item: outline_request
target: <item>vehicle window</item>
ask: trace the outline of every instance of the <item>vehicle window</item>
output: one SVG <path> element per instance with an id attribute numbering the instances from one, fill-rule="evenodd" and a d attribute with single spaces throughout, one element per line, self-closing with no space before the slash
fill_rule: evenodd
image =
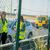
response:
<path id="1" fill-rule="evenodd" d="M 41 16 L 40 18 L 39 16 L 38 20 L 42 20 Z"/>
<path id="2" fill-rule="evenodd" d="M 25 25 L 28 26 L 31 24 L 29 22 L 25 22 Z"/>
<path id="3" fill-rule="evenodd" d="M 45 20 L 45 17 L 42 17 L 42 20 Z"/>
<path id="4" fill-rule="evenodd" d="M 45 17 L 39 17 L 38 20 L 45 20 Z"/>

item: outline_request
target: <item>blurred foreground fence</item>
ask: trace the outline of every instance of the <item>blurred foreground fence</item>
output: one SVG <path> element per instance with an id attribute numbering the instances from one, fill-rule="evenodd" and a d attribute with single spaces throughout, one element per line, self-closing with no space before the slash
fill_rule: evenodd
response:
<path id="1" fill-rule="evenodd" d="M 45 36 L 39 36 L 32 38 L 19 41 L 20 45 L 20 46 L 22 49 L 23 50 L 44 50 L 45 49 L 46 50 L 45 46 L 41 44 L 45 44 L 43 42 L 45 41 L 40 41 L 41 38 L 47 37 L 47 35 L 43 35 Z M 16 42 L 12 42 L 14 43 L 9 43 L 1 45 L 0 46 L 0 50 L 15 50 L 16 44 Z M 39 43 L 40 44 L 37 43 L 38 41 Z M 37 41 L 35 40 L 38 39 Z M 40 38 L 40 39 L 39 40 L 39 38 Z"/>

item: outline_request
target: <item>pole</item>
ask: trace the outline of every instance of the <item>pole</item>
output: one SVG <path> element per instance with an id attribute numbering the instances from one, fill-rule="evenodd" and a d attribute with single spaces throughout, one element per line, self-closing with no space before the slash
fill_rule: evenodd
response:
<path id="1" fill-rule="evenodd" d="M 21 4 L 22 0 L 19 0 L 19 4 L 18 11 L 18 22 L 17 27 L 16 38 L 16 50 L 18 50 L 19 46 L 19 39 L 20 27 L 20 22 L 21 10 Z"/>
<path id="2" fill-rule="evenodd" d="M 50 0 L 48 3 L 48 9 L 47 7 L 48 13 L 48 34 L 47 45 L 47 50 L 49 50 L 49 43 L 50 31 L 50 10 L 49 12 L 50 8 Z"/>
<path id="3" fill-rule="evenodd" d="M 50 17 L 48 15 L 48 41 L 47 50 L 49 50 L 50 40 Z"/>

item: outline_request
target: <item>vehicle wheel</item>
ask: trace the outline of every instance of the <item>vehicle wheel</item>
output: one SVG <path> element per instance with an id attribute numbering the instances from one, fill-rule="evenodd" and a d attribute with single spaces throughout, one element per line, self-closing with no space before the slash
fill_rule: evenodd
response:
<path id="1" fill-rule="evenodd" d="M 28 36 L 28 38 L 31 38 L 33 35 L 31 31 Z"/>
<path id="2" fill-rule="evenodd" d="M 11 36 L 9 34 L 7 37 L 6 43 L 9 43 L 13 41 Z"/>

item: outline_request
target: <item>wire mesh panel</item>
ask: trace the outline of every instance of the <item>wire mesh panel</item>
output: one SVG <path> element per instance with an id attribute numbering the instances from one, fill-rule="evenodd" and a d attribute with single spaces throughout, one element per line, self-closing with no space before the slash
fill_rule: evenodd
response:
<path id="1" fill-rule="evenodd" d="M 13 20 L 14 22 L 17 18 L 18 6 L 18 0 L 0 0 L 0 10 L 1 14 L 3 11 L 6 12 L 6 18 L 8 22 L 8 28 L 9 26 L 7 36 L 6 44 L 7 44 L 11 42 L 12 42 L 12 38 L 9 36 L 8 35 L 12 35 L 12 32 L 14 32 L 9 29 L 11 24 L 13 23 Z M 0 37 L 0 46 L 2 46 L 3 45 L 3 47 L 0 47 L 0 50 L 14 50 L 14 45 L 10 45 L 6 46 L 6 45 L 4 47 L 4 44 L 2 44 L 1 38 L 1 34 Z M 10 38 L 9 39 L 9 37 L 10 37 Z"/>
<path id="2" fill-rule="evenodd" d="M 36 47 L 34 41 L 28 41 L 21 43 L 20 48 L 21 46 L 22 50 L 36 50 Z"/>
<path id="3" fill-rule="evenodd" d="M 19 47 L 23 50 L 45 50 L 43 49 L 47 50 L 47 36 L 43 36 L 45 37 L 38 37 L 40 38 L 34 37 L 36 38 L 27 39 L 19 41 L 20 46 Z M 12 43 L 8 43 L 3 45 L 0 45 L 0 50 L 15 50 L 16 46 L 16 44 L 15 46 L 16 42 Z"/>
<path id="4" fill-rule="evenodd" d="M 21 16 L 23 16 L 24 19 L 23 19 L 23 21 L 25 25 L 25 38 L 26 38 L 26 40 L 24 39 L 23 43 L 22 41 L 18 43 L 21 45 L 19 46 L 22 50 L 47 50 L 47 38 L 48 38 L 48 16 L 47 16 L 47 6 L 46 6 L 47 5 L 47 0 L 45 1 L 45 0 L 26 0 L 26 1 L 25 0 L 22 0 L 22 9 L 21 9 L 22 11 L 21 11 Z M 16 43 L 14 44 L 14 41 L 16 42 L 15 39 L 16 38 L 16 34 L 15 34 L 17 30 L 16 30 L 16 24 L 18 22 L 18 16 L 17 15 L 18 15 L 18 2 L 19 0 L 0 0 L 0 12 L 2 13 L 3 11 L 6 12 L 6 18 L 8 20 L 8 34 L 7 34 L 7 40 L 6 40 L 6 44 L 2 44 L 2 41 L 1 41 L 1 36 L 0 36 L 0 50 L 16 50 L 16 44 L 18 44 Z M 20 30 L 20 31 L 23 31 L 24 30 L 24 26 L 23 29 Z M 24 35 L 22 35 L 23 37 Z M 29 40 L 31 38 L 31 40 Z M 45 35 L 47 35 L 45 36 Z M 35 2 L 35 3 L 34 3 Z M 18 30 L 19 31 L 19 30 Z M 28 39 L 28 40 L 27 39 Z"/>
<path id="5" fill-rule="evenodd" d="M 22 50 L 36 50 L 36 47 L 34 41 L 32 39 L 31 41 L 27 40 L 27 41 L 20 42 L 20 48 L 22 48 Z M 0 50 L 15 50 L 16 44 L 15 46 L 15 42 L 14 44 L 12 43 L 6 43 L 8 44 L 0 45 Z"/>
<path id="6" fill-rule="evenodd" d="M 47 38 L 46 40 L 40 39 L 36 39 L 35 41 L 37 45 L 37 49 L 40 50 L 47 50 Z"/>
<path id="7" fill-rule="evenodd" d="M 47 40 L 48 36 L 42 36 L 40 37 L 35 37 L 30 40 L 29 39 L 27 40 L 28 39 L 24 40 L 26 41 L 20 42 L 20 46 L 22 49 L 23 50 L 47 50 Z"/>
<path id="8" fill-rule="evenodd" d="M 17 19 L 18 9 L 18 0 L 0 0 L 0 12 L 5 11 L 7 16 L 5 17 L 9 20 L 15 20 L 16 17 Z M 16 14 L 16 15 L 15 16 L 15 14 Z"/>

